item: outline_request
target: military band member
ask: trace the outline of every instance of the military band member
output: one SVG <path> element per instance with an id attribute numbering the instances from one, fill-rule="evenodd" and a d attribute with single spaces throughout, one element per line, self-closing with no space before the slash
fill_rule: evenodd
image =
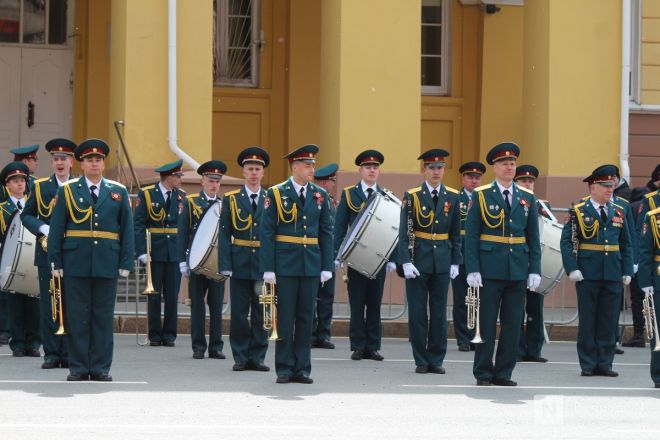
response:
<path id="1" fill-rule="evenodd" d="M 41 340 L 39 328 L 39 299 L 19 293 L 12 293 L 7 296 L 7 305 L 11 337 L 9 344 L 13 356 L 18 357 L 28 356 L 33 357 L 40 357 L 39 349 L 41 345 Z M 14 161 L 5 166 L 0 174 L 0 179 L 6 188 L 8 196 L 7 200 L 0 204 L 1 213 L 0 218 L 0 239 L 4 240 L 10 220 L 13 214 L 18 211 L 18 216 L 24 208 L 26 203 L 25 194 L 29 172 L 28 168 L 24 163 Z"/>
<path id="2" fill-rule="evenodd" d="M 453 306 L 452 311 L 454 332 L 459 350 L 465 352 L 475 349 L 475 344 L 469 342 L 474 338 L 475 330 L 471 330 L 467 329 L 467 308 L 465 301 L 468 287 L 466 279 L 467 274 L 465 270 L 465 265 L 463 262 L 459 267 L 459 275 L 452 279 Z M 475 188 L 481 185 L 481 179 L 486 170 L 485 166 L 479 162 L 466 162 L 458 169 L 462 176 L 462 187 L 459 198 L 460 202 L 461 236 L 464 237 L 465 233 L 465 223 L 468 211 L 472 203 L 472 195 Z M 463 256 L 464 254 L 464 241 L 462 239 L 461 246 Z"/>
<path id="3" fill-rule="evenodd" d="M 147 250 L 146 231 L 150 231 L 151 243 L 151 274 L 153 286 L 157 293 L 148 295 L 148 336 L 151 346 L 174 346 L 177 333 L 177 307 L 181 276 L 177 238 L 178 217 L 184 212 L 185 192 L 180 189 L 182 172 L 182 161 L 178 160 L 155 169 L 155 172 L 160 174 L 160 182 L 140 189 L 135 210 L 135 246 L 139 261 L 145 265 L 147 261 Z M 164 317 L 161 325 L 161 295 L 164 302 Z"/>
<path id="4" fill-rule="evenodd" d="M 258 302 L 263 281 L 259 267 L 261 250 L 260 235 L 266 192 L 261 186 L 265 171 L 270 161 L 268 153 L 260 147 L 249 147 L 239 153 L 237 161 L 242 168 L 245 184 L 242 188 L 224 194 L 219 243 L 219 271 L 230 278 L 230 302 L 231 310 L 230 333 L 230 343 L 234 360 L 233 371 L 255 370 L 263 372 L 271 370 L 264 362 L 268 346 L 268 333 L 263 327 L 263 306 Z"/>
<path id="5" fill-rule="evenodd" d="M 448 288 L 450 280 L 458 276 L 461 261 L 460 210 L 459 190 L 445 186 L 442 182 L 445 171 L 445 159 L 450 153 L 441 149 L 432 149 L 419 156 L 417 160 L 423 160 L 425 181 L 418 187 L 408 190 L 404 195 L 399 228 L 399 257 L 406 280 L 406 293 L 409 310 L 409 335 L 416 367 L 415 373 L 429 373 L 444 374 L 445 370 L 442 366 L 447 349 L 447 320 L 446 313 Z"/>
<path id="6" fill-rule="evenodd" d="M 487 163 L 492 166 L 496 179 L 492 183 L 476 188 L 473 194 L 473 203 L 468 213 L 465 239 L 467 282 L 473 288 L 481 287 L 479 321 L 481 336 L 485 343 L 476 345 L 473 373 L 478 385 L 517 386 L 511 376 L 516 363 L 526 288 L 534 292 L 540 283 L 540 249 L 538 219 L 535 197 L 532 192 L 515 184 L 513 180 L 520 149 L 515 143 L 505 142 L 494 146 L 487 155 Z M 500 333 L 495 363 L 493 361 L 498 313 L 500 318 Z"/>
<path id="7" fill-rule="evenodd" d="M 29 170 L 29 174 L 25 193 L 27 198 L 34 188 L 34 183 L 36 180 L 35 174 L 38 168 L 38 160 L 37 153 L 40 146 L 36 144 L 34 145 L 10 149 L 10 153 L 14 154 L 14 161 L 21 162 L 27 166 Z M 0 188 L 0 202 L 5 201 L 9 196 L 6 189 L 3 184 Z"/>
<path id="8" fill-rule="evenodd" d="M 46 144 L 45 148 L 51 155 L 51 166 L 54 172 L 51 176 L 36 180 L 33 195 L 28 200 L 21 216 L 23 225 L 38 238 L 35 251 L 35 264 L 38 268 L 40 299 L 40 325 L 44 354 L 43 369 L 62 368 L 68 368 L 66 336 L 55 336 L 59 324 L 52 319 L 52 297 L 50 290 L 51 269 L 48 260 L 47 252 L 40 243 L 45 242 L 49 234 L 51 216 L 56 199 L 57 189 L 72 178 L 71 171 L 76 144 L 67 139 L 53 139 Z"/>
<path id="9" fill-rule="evenodd" d="M 352 360 L 370 359 L 380 361 L 384 359 L 380 352 L 382 335 L 381 312 L 381 305 L 386 272 L 394 270 L 396 266 L 394 262 L 390 262 L 377 274 L 375 279 L 371 279 L 351 268 L 347 268 L 347 284 L 350 309 L 350 322 L 349 329 L 351 356 Z M 348 231 L 358 215 L 367 204 L 368 200 L 377 193 L 384 194 L 383 189 L 377 182 L 380 172 L 380 166 L 384 161 L 384 156 L 376 150 L 365 150 L 356 156 L 355 161 L 361 177 L 361 181 L 344 189 L 337 210 L 334 231 L 334 248 L 337 253 Z M 335 269 L 340 268 L 338 259 L 335 263 Z"/>
<path id="10" fill-rule="evenodd" d="M 641 288 L 647 299 L 653 298 L 657 322 L 657 314 L 659 313 L 660 295 L 660 207 L 650 211 L 646 214 L 642 227 L 642 233 L 640 243 L 640 252 L 638 277 Z M 651 343 L 651 355 L 650 374 L 656 388 L 660 388 L 660 351 L 653 351 L 657 342 L 658 335 L 654 333 Z"/>
<path id="11" fill-rule="evenodd" d="M 544 311 L 544 296 L 535 292 L 527 290 L 525 297 L 525 307 L 521 326 L 520 341 L 520 347 L 518 355 L 518 361 L 546 363 L 547 359 L 541 356 L 541 352 L 545 338 L 543 311 Z M 534 165 L 521 165 L 516 168 L 514 182 L 520 186 L 534 192 L 535 182 L 539 175 L 539 171 Z M 546 210 L 551 209 L 549 202 L 545 200 L 537 200 L 538 215 L 551 219 L 550 215 Z"/>
<path id="12" fill-rule="evenodd" d="M 194 359 L 203 359 L 207 348 L 209 357 L 215 359 L 226 359 L 222 351 L 224 344 L 222 337 L 222 316 L 225 282 L 212 280 L 203 275 L 191 273 L 187 263 L 187 251 L 190 247 L 192 235 L 207 208 L 218 200 L 218 194 L 221 180 L 227 169 L 225 162 L 212 160 L 199 165 L 197 173 L 202 176 L 201 185 L 202 189 L 199 193 L 187 195 L 184 201 L 184 208 L 178 219 L 179 265 L 181 274 L 189 278 L 188 290 L 191 303 L 191 316 L 190 320 L 192 349 Z M 206 309 L 205 304 L 205 297 L 209 310 L 209 339 L 208 344 L 205 335 Z"/>
<path id="13" fill-rule="evenodd" d="M 330 341 L 334 299 L 335 291 L 335 280 L 335 276 L 325 283 L 321 283 L 319 287 L 314 315 L 312 337 L 312 348 L 334 349 L 335 345 Z M 330 216 L 334 226 L 336 211 L 336 204 L 334 196 L 336 187 L 338 165 L 334 162 L 323 167 L 316 169 L 314 176 L 314 182 L 328 192 L 328 197 L 327 201 L 330 212 Z"/>
<path id="14" fill-rule="evenodd" d="M 562 261 L 569 278 L 576 283 L 579 320 L 577 342 L 577 350 L 583 377 L 596 375 L 614 377 L 619 375 L 612 368 L 615 345 L 615 329 L 618 323 L 618 318 L 622 286 L 629 284 L 633 273 L 632 245 L 625 215 L 625 207 L 612 201 L 615 169 L 612 165 L 604 165 L 594 170 L 591 175 L 584 180 L 588 185 L 590 194 L 589 199 L 574 206 L 562 231 L 561 242 Z"/>
<path id="15" fill-rule="evenodd" d="M 313 178 L 315 157 L 318 152 L 317 145 L 305 145 L 283 157 L 290 162 L 291 178 L 269 189 L 264 204 L 264 210 L 260 233 L 261 243 L 260 266 L 264 282 L 277 283 L 277 307 L 279 339 L 276 344 L 276 363 L 277 383 L 297 382 L 311 385 L 311 341 L 313 310 L 320 279 L 321 283 L 329 282 L 333 275 L 333 260 L 332 223 L 325 190 L 310 182 Z"/>
<path id="16" fill-rule="evenodd" d="M 123 185 L 104 178 L 105 158 L 110 150 L 107 144 L 100 139 L 90 139 L 81 143 L 75 150 L 75 157 L 80 163 L 84 176 L 71 180 L 58 189 L 55 206 L 51 217 L 48 241 L 48 258 L 54 265 L 53 276 L 63 277 L 64 310 L 68 334 L 69 370 L 68 381 L 78 381 L 90 379 L 96 381 L 113 381 L 110 374 L 113 352 L 113 322 L 118 276 L 127 277 L 133 265 L 133 219 L 127 191 Z"/>

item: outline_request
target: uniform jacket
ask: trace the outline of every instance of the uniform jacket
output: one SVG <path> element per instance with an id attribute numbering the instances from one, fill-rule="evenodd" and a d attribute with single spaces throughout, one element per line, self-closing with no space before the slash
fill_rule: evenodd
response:
<path id="1" fill-rule="evenodd" d="M 146 228 L 152 229 L 151 240 L 151 261 L 160 262 L 178 262 L 180 256 L 177 237 L 178 217 L 183 213 L 186 193 L 179 189 L 173 189 L 170 195 L 170 207 L 169 212 L 165 212 L 165 200 L 158 184 L 145 187 L 139 191 L 135 213 L 135 247 L 137 256 L 146 254 Z"/>
<path id="2" fill-rule="evenodd" d="M 178 262 L 187 262 L 187 252 L 192 240 L 193 235 L 202 216 L 204 214 L 211 202 L 203 191 L 199 193 L 190 194 L 185 197 L 183 211 L 178 218 L 178 232 L 177 236 L 178 242 Z M 219 202 L 219 197 L 214 200 Z"/>
<path id="3" fill-rule="evenodd" d="M 58 189 L 55 204 L 50 220 L 50 231 L 48 239 L 48 259 L 55 264 L 55 269 L 63 269 L 66 276 L 110 278 L 117 278 L 119 269 L 131 270 L 133 266 L 134 245 L 132 232 L 133 220 L 127 191 L 123 184 L 102 178 L 97 202 L 95 206 L 84 176 L 70 181 Z M 119 234 L 119 240 L 97 237 L 89 237 L 65 236 L 68 230 L 78 234 L 92 233 L 104 233 Z"/>
<path id="4" fill-rule="evenodd" d="M 575 205 L 562 231 L 561 240 L 561 251 L 563 264 L 567 275 L 576 270 L 580 270 L 585 280 L 621 281 L 623 275 L 633 276 L 633 264 L 632 247 L 624 206 L 612 202 L 608 203 L 608 220 L 606 225 L 601 225 L 600 214 L 593 206 L 589 200 Z M 578 249 L 577 258 L 574 254 L 574 244 L 572 240 L 573 228 L 575 228 L 578 245 L 619 246 L 619 250 L 608 250 Z"/>
<path id="5" fill-rule="evenodd" d="M 335 213 L 334 220 L 334 255 L 336 256 L 349 229 L 358 215 L 366 205 L 367 197 L 362 188 L 360 181 L 355 185 L 349 186 L 343 189 L 338 207 L 336 209 L 332 208 L 331 211 Z M 377 185 L 375 190 L 381 194 L 385 194 L 381 186 Z"/>
<path id="6" fill-rule="evenodd" d="M 640 287 L 646 287 L 653 286 L 656 293 L 660 292 L 660 207 L 648 212 L 643 223 L 640 244 L 640 255 L 638 277 L 638 282 Z"/>
<path id="7" fill-rule="evenodd" d="M 223 209 L 221 213 L 221 225 L 219 251 L 219 263 L 220 271 L 232 271 L 232 277 L 239 279 L 256 280 L 261 279 L 261 274 L 259 269 L 260 243 L 260 230 L 264 208 L 264 201 L 267 193 L 265 189 L 260 189 L 255 213 L 252 212 L 251 200 L 244 186 L 239 189 L 226 193 L 223 199 Z"/>
<path id="8" fill-rule="evenodd" d="M 490 184 L 484 185 L 475 189 L 472 196 L 472 202 L 466 222 L 465 249 L 466 273 L 479 272 L 484 279 L 510 280 L 515 281 L 526 280 L 530 273 L 541 274 L 540 261 L 541 255 L 539 235 L 538 212 L 536 198 L 532 192 L 512 183 L 511 208 L 509 213 L 496 181 Z M 523 244 L 510 242 L 523 240 Z"/>
<path id="9" fill-rule="evenodd" d="M 334 271 L 333 256 L 333 232 L 327 192 L 322 188 L 312 182 L 308 183 L 304 207 L 290 179 L 268 189 L 264 204 L 264 211 L 262 215 L 260 230 L 260 272 L 274 271 L 278 276 L 319 276 L 321 271 Z M 276 240 L 276 235 L 296 237 L 302 241 L 305 237 L 318 239 L 318 244 L 307 244 L 289 243 Z"/>
<path id="10" fill-rule="evenodd" d="M 17 211 L 17 207 L 11 199 L 12 198 L 8 198 L 5 201 L 0 203 L 1 216 L 0 221 L 0 243 L 4 242 L 4 238 L 11 219 L 13 214 Z M 1 250 L 0 255 L 1 257 Z"/>
<path id="11" fill-rule="evenodd" d="M 400 216 L 398 261 L 402 264 L 411 262 L 409 249 L 408 226 L 409 212 L 412 213 L 413 229 L 416 233 L 423 233 L 425 237 L 414 236 L 414 248 L 413 263 L 420 272 L 429 274 L 449 272 L 451 265 L 457 265 L 462 262 L 461 243 L 460 199 L 458 190 L 443 185 L 439 186 L 438 202 L 435 208 L 432 197 L 425 182 L 420 186 L 409 190 L 404 194 L 403 205 Z M 427 235 L 447 234 L 446 238 L 439 237 L 435 240 Z"/>

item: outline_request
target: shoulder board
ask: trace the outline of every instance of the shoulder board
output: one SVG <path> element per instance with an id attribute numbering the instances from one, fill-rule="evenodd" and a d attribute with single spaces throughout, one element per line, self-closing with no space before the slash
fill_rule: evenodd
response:
<path id="1" fill-rule="evenodd" d="M 356 186 L 354 185 L 350 185 L 342 189 L 345 191 L 345 190 L 349 190 L 354 187 Z"/>
<path id="2" fill-rule="evenodd" d="M 105 179 L 107 182 L 113 185 L 120 186 L 118 187 L 126 188 L 125 185 L 117 181 L 112 180 L 108 179 Z"/>
<path id="3" fill-rule="evenodd" d="M 288 181 L 288 179 L 284 181 L 270 187 L 269 190 L 274 188 L 276 187 L 280 188 L 284 188 Z"/>
<path id="4" fill-rule="evenodd" d="M 660 207 L 658 208 L 657 208 L 648 212 L 647 211 L 647 215 L 652 216 L 650 215 L 655 215 L 660 214 Z"/>
<path id="5" fill-rule="evenodd" d="M 238 189 L 234 190 L 224 193 L 224 196 L 229 196 L 234 195 L 240 193 L 241 189 Z M 190 197 L 192 196 L 187 196 Z"/>
<path id="6" fill-rule="evenodd" d="M 517 186 L 518 189 L 524 192 L 526 192 L 532 195 L 534 195 L 534 192 L 528 189 L 521 186 Z"/>
<path id="7" fill-rule="evenodd" d="M 445 189 L 450 192 L 455 194 L 459 194 L 459 191 L 453 188 L 446 186 L 445 185 Z"/>
<path id="8" fill-rule="evenodd" d="M 655 191 L 648 193 L 644 195 L 645 198 L 649 199 L 653 197 L 658 194 L 660 190 L 655 190 Z"/>
<path id="9" fill-rule="evenodd" d="M 155 188 L 155 185 L 148 185 L 150 186 L 143 187 L 142 190 L 143 191 L 147 191 Z"/>
<path id="10" fill-rule="evenodd" d="M 587 195 L 587 196 L 582 197 L 581 201 L 582 200 L 583 200 L 585 201 L 589 199 L 591 197 Z"/>
<path id="11" fill-rule="evenodd" d="M 585 202 L 582 202 L 577 204 L 573 207 L 575 208 L 579 208 L 585 205 Z"/>
<path id="12" fill-rule="evenodd" d="M 407 190 L 408 193 L 411 194 L 415 193 L 421 190 L 422 189 L 421 186 L 420 186 Z"/>
<path id="13" fill-rule="evenodd" d="M 186 195 L 186 191 L 180 188 L 176 188 L 176 192 L 177 191 L 183 194 L 184 195 Z"/>
<path id="14" fill-rule="evenodd" d="M 612 203 L 612 205 L 623 210 L 624 208 L 625 210 L 625 207 L 617 204 L 616 203 Z"/>
<path id="15" fill-rule="evenodd" d="M 617 196 L 615 196 L 615 200 L 622 203 L 626 205 L 630 203 L 629 201 L 621 197 Z"/>
<path id="16" fill-rule="evenodd" d="M 63 185 L 71 185 L 71 184 L 76 182 L 80 179 L 78 178 L 73 178 L 71 179 L 66 181 Z"/>
<path id="17" fill-rule="evenodd" d="M 482 191 L 490 188 L 492 184 L 488 184 L 477 187 L 473 190 L 475 191 Z"/>
<path id="18" fill-rule="evenodd" d="M 195 194 L 190 194 L 185 197 L 188 199 L 193 199 L 193 198 L 198 196 L 200 194 L 198 193 L 193 193 Z"/>
<path id="19" fill-rule="evenodd" d="M 47 181 L 51 178 L 49 177 L 46 177 L 38 179 L 35 181 L 35 185 L 37 183 L 45 182 L 43 181 Z"/>

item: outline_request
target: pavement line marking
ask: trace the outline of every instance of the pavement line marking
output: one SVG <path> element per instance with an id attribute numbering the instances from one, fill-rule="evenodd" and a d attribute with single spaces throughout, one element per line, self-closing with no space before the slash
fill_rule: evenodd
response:
<path id="1" fill-rule="evenodd" d="M 9 423 L 5 424 L 0 424 L 0 430 L 7 429 L 70 429 L 102 428 L 113 429 L 121 428 L 128 429 L 165 429 L 169 430 L 173 429 L 198 430 L 202 429 L 206 430 L 229 429 L 243 430 L 250 429 L 265 429 L 288 430 L 321 430 L 321 427 L 312 425 L 260 425 L 250 424 L 249 426 L 244 424 L 232 425 L 210 425 L 206 424 L 202 425 L 182 424 L 171 425 L 157 424 L 85 424 L 37 423 Z"/>
<path id="2" fill-rule="evenodd" d="M 479 386 L 475 384 L 473 385 L 453 385 L 431 384 L 425 385 L 419 384 L 399 385 L 398 386 L 408 388 L 477 388 L 489 390 L 502 389 L 514 390 L 519 389 L 544 390 L 573 390 L 596 391 L 651 391 L 657 393 L 653 387 L 616 387 L 574 386 L 519 386 L 512 387 L 504 386 Z"/>
<path id="3" fill-rule="evenodd" d="M 534 364 L 545 365 L 579 365 L 579 362 L 567 362 L 555 361 L 557 362 L 550 361 L 545 363 L 531 362 L 526 362 L 522 361 L 515 364 L 525 364 L 530 365 Z M 618 363 L 614 362 L 612 366 L 630 366 L 649 367 L 650 363 Z M 347 358 L 312 358 L 313 360 L 318 361 L 348 361 L 357 362 Z M 415 361 L 412 359 L 385 359 L 381 362 L 409 362 L 413 363 Z M 473 363 L 473 360 L 454 360 L 446 359 L 442 362 L 447 363 Z M 369 358 L 364 360 L 369 361 Z"/>
<path id="4" fill-rule="evenodd" d="M 31 384 L 68 384 L 72 385 L 79 384 L 106 384 L 110 385 L 115 384 L 133 384 L 146 385 L 149 383 L 145 381 L 114 381 L 110 382 L 92 381 L 77 381 L 55 380 L 0 380 L 0 384 L 22 383 Z"/>

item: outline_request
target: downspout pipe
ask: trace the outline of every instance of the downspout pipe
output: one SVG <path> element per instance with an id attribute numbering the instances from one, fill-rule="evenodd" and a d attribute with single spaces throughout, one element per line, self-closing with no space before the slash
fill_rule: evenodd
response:
<path id="1" fill-rule="evenodd" d="M 621 54 L 621 77 L 620 128 L 620 169 L 621 177 L 630 184 L 629 145 L 629 120 L 630 100 L 629 96 L 630 86 L 631 58 L 631 36 L 632 28 L 631 24 L 632 10 L 632 4 L 631 0 L 622 0 Z"/>
<path id="2" fill-rule="evenodd" d="M 195 170 L 201 165 L 179 147 L 177 137 L 177 44 L 177 0 L 168 0 L 168 137 L 169 146 L 173 153 Z"/>

